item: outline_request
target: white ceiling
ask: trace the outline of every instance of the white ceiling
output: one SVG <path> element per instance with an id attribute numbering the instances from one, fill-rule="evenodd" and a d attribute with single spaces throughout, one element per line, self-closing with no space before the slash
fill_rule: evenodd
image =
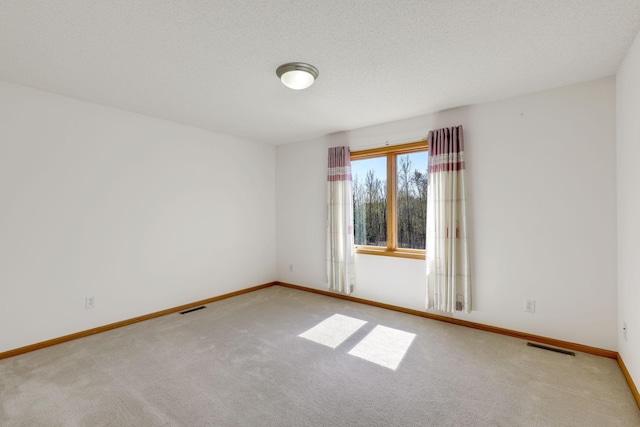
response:
<path id="1" fill-rule="evenodd" d="M 613 75 L 617 70 L 640 26 L 640 0 L 260 0 L 0 0 L 0 80 L 14 83 L 263 142 L 283 144 L 464 105 L 488 101 Z M 319 68 L 320 78 L 306 91 L 292 91 L 281 84 L 274 73 L 278 65 L 293 61 L 309 62 Z"/>

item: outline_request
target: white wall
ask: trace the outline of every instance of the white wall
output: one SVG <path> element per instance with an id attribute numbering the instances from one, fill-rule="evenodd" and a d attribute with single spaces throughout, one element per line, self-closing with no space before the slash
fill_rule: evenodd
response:
<path id="1" fill-rule="evenodd" d="M 298 143 L 277 147 L 277 280 L 326 290 L 325 251 L 326 148 L 335 145 L 349 145 L 353 150 L 383 144 L 387 141 L 415 140 L 425 136 L 430 129 L 462 124 L 465 131 L 469 204 L 474 312 L 455 316 L 467 320 L 612 350 L 617 350 L 616 249 L 615 80 L 609 78 L 486 104 L 471 106 Z M 425 293 L 424 261 L 360 255 L 356 258 L 357 282 L 355 296 L 416 309 L 424 309 Z M 536 314 L 523 312 L 525 297 L 537 300 Z"/>
<path id="2" fill-rule="evenodd" d="M 618 233 L 618 312 L 617 336 L 619 345 L 619 352 L 636 385 L 640 387 L 640 167 L 638 163 L 640 159 L 640 33 L 635 40 L 617 75 L 617 137 Z M 622 329 L 623 321 L 627 324 L 627 340 L 624 339 Z"/>
<path id="3" fill-rule="evenodd" d="M 0 352 L 91 328 L 275 280 L 275 151 L 274 147 L 0 82 L 0 294 Z M 97 308 L 86 311 L 84 307 L 84 296 L 95 296 Z"/>

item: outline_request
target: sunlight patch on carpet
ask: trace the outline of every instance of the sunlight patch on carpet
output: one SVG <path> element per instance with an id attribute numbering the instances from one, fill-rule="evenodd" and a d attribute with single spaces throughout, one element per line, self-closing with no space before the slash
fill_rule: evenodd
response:
<path id="1" fill-rule="evenodd" d="M 377 364 L 391 369 L 396 370 L 413 341 L 416 335 L 411 333 L 379 325 L 378 325 L 359 343 L 349 352 L 349 354 Z"/>
<path id="2" fill-rule="evenodd" d="M 335 314 L 298 336 L 329 347 L 334 349 L 348 338 L 365 324 L 367 323 L 366 321 L 338 314 Z"/>

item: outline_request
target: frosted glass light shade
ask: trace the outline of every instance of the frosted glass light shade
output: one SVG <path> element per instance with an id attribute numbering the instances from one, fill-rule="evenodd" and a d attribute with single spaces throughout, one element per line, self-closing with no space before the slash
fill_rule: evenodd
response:
<path id="1" fill-rule="evenodd" d="M 297 62 L 298 63 L 288 63 L 280 66 L 276 71 L 276 73 L 284 85 L 292 89 L 299 90 L 304 89 L 312 85 L 315 80 L 318 76 L 318 70 L 311 65 Z"/>
<path id="2" fill-rule="evenodd" d="M 285 73 L 281 76 L 281 80 L 284 85 L 292 89 L 298 90 L 307 88 L 314 83 L 314 77 L 306 71 L 297 70 L 293 70 Z"/>

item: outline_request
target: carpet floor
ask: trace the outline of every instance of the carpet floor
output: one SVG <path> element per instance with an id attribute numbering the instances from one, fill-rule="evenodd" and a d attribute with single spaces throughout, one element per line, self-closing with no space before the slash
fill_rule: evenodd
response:
<path id="1" fill-rule="evenodd" d="M 284 287 L 275 286 L 210 304 L 207 308 L 182 315 L 176 313 L 0 361 L 0 426 L 459 426 L 640 426 L 640 413 L 616 361 L 579 352 L 574 357 L 527 346 L 525 341 Z"/>

